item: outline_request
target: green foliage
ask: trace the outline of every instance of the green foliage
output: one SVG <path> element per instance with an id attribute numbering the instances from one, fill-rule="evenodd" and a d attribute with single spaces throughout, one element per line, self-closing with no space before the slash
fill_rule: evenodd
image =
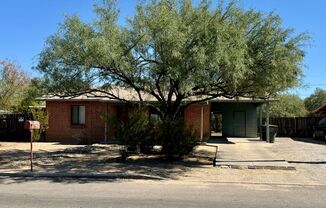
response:
<path id="1" fill-rule="evenodd" d="M 24 93 L 22 96 L 22 101 L 21 99 L 20 104 L 18 107 L 18 111 L 25 111 L 27 110 L 29 106 L 35 106 L 42 105 L 43 103 L 39 101 L 36 101 L 36 98 L 40 97 L 45 94 L 44 88 L 44 84 L 42 80 L 38 78 L 32 78 Z"/>
<path id="2" fill-rule="evenodd" d="M 18 65 L 7 61 L 1 61 L 0 59 L 0 110 L 12 110 L 16 108 L 19 104 L 24 94 L 29 82 L 29 78 L 28 77 Z"/>
<path id="3" fill-rule="evenodd" d="M 177 114 L 183 101 L 195 95 L 203 95 L 199 99 L 203 100 L 219 96 L 234 97 L 239 96 L 260 97 L 267 98 L 298 84 L 302 74 L 301 67 L 304 54 L 303 48 L 308 38 L 306 34 L 293 35 L 293 30 L 282 26 L 282 22 L 279 16 L 273 13 L 267 15 L 252 9 L 244 10 L 234 1 L 226 5 L 221 0 L 217 7 L 213 7 L 208 1 L 204 0 L 198 5 L 193 5 L 191 0 L 168 0 L 141 2 L 137 7 L 135 16 L 129 19 L 127 27 L 118 24 L 118 10 L 115 1 L 105 0 L 102 5 L 95 6 L 96 19 L 91 23 L 82 22 L 78 16 L 67 17 L 56 33 L 48 38 L 46 46 L 40 55 L 40 61 L 37 68 L 44 73 L 47 86 L 50 92 L 66 95 L 74 94 L 81 91 L 95 90 L 106 91 L 115 85 L 126 86 L 137 92 L 140 98 L 147 93 L 155 97 L 160 104 L 157 108 L 163 117 L 168 117 Z"/>
<path id="4" fill-rule="evenodd" d="M 311 112 L 315 110 L 325 104 L 326 104 L 326 90 L 325 90 L 318 88 L 317 88 L 314 93 L 305 99 L 304 102 L 307 109 Z"/>
<path id="5" fill-rule="evenodd" d="M 36 141 L 40 141 L 41 139 L 45 139 L 45 133 L 49 126 L 48 121 L 48 115 L 46 111 L 42 109 L 28 109 L 28 111 L 27 112 L 32 114 L 32 119 L 40 122 L 40 130 L 35 130 L 33 136 L 33 140 Z"/>
<path id="6" fill-rule="evenodd" d="M 28 111 L 32 114 L 33 120 L 39 121 L 41 125 L 40 127 L 41 131 L 45 131 L 47 130 L 49 126 L 48 121 L 48 115 L 46 111 L 42 109 L 31 109 Z"/>
<path id="7" fill-rule="evenodd" d="M 291 94 L 281 94 L 276 97 L 277 101 L 271 103 L 270 106 L 269 113 L 270 111 L 270 117 L 302 117 L 307 116 L 308 112 L 305 107 L 304 102 L 299 96 Z"/>
<path id="8" fill-rule="evenodd" d="M 168 157 L 168 159 L 177 159 L 192 152 L 195 146 L 199 144 L 200 140 L 191 129 L 185 128 L 182 118 L 174 121 L 170 120 L 166 120 L 159 123 L 157 129 L 157 133 L 156 133 L 158 140 L 162 145 L 162 153 Z"/>
<path id="9" fill-rule="evenodd" d="M 135 15 L 129 19 L 126 27 L 118 24 L 118 9 L 114 0 L 104 0 L 102 5 L 95 6 L 96 19 L 90 23 L 84 22 L 77 16 L 66 17 L 56 33 L 48 38 L 46 46 L 40 54 L 39 62 L 37 69 L 43 73 L 50 93 L 65 95 L 74 95 L 81 92 L 100 91 L 109 97 L 122 100 L 117 94 L 113 95 L 110 91 L 111 87 L 122 86 L 129 88 L 138 94 L 140 104 L 155 108 L 158 112 L 161 119 L 176 122 L 182 106 L 222 96 L 233 98 L 240 96 L 264 98 L 268 98 L 291 87 L 298 85 L 302 76 L 301 66 L 305 54 L 303 49 L 308 39 L 306 34 L 294 35 L 293 29 L 283 27 L 281 18 L 273 12 L 267 15 L 254 9 L 244 10 L 235 1 L 225 4 L 221 0 L 217 7 L 212 7 L 210 1 L 203 0 L 198 4 L 194 5 L 191 0 L 162 0 L 142 1 L 137 6 Z M 186 133 L 168 124 L 163 128 L 168 132 L 165 138 L 165 152 L 173 155 L 176 151 L 176 147 L 181 148 L 183 143 L 189 138 Z M 159 104 L 148 103 L 144 98 L 149 95 L 153 96 Z M 137 144 L 144 138 L 136 135 L 132 135 Z M 145 134 L 145 129 L 135 130 L 139 134 Z M 172 138 L 176 139 L 175 143 L 167 141 Z M 197 96 L 197 100 L 192 100 L 193 96 Z M 132 139 L 131 135 L 123 137 Z"/>
<path id="10" fill-rule="evenodd" d="M 154 126 L 149 120 L 148 112 L 144 109 L 140 108 L 141 109 L 134 109 L 130 111 L 128 116 L 129 118 L 127 122 L 122 122 L 120 127 L 117 133 L 117 136 L 121 143 L 122 144 L 127 146 L 129 150 L 134 151 L 140 150 L 140 152 L 145 153 L 149 153 L 152 149 L 155 143 L 154 130 Z"/>
<path id="11" fill-rule="evenodd" d="M 120 129 L 121 125 L 121 123 L 117 117 L 116 113 L 112 113 L 112 112 L 109 113 L 105 111 L 101 111 L 99 112 L 98 112 L 101 119 L 105 124 L 107 128 L 108 131 L 112 131 L 112 133 L 116 133 L 115 130 Z M 109 134 L 109 132 L 105 132 L 108 134 L 106 136 L 110 135 Z"/>
<path id="12" fill-rule="evenodd" d="M 172 120 L 166 120 L 164 121 L 160 120 L 153 123 L 149 120 L 148 112 L 144 109 L 140 108 L 141 109 L 135 109 L 130 112 L 128 121 L 120 126 L 117 136 L 122 144 L 127 145 L 128 149 L 132 151 L 136 151 L 140 150 L 140 152 L 145 153 L 151 153 L 154 145 L 162 145 L 161 154 L 165 155 L 169 159 L 177 159 L 183 156 L 188 154 L 192 151 L 195 146 L 199 144 L 199 138 L 196 137 L 194 132 L 190 129 L 185 128 L 184 124 L 182 119 Z"/>

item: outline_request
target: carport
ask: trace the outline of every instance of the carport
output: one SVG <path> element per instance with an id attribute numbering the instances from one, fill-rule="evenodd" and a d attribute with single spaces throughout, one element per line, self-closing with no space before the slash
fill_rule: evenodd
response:
<path id="1" fill-rule="evenodd" d="M 211 137 L 221 136 L 224 137 L 239 137 L 256 138 L 261 135 L 261 127 L 263 123 L 262 107 L 265 103 L 267 111 L 265 116 L 267 129 L 266 134 L 267 141 L 269 141 L 269 115 L 268 111 L 269 101 L 265 100 L 244 98 L 240 98 L 236 99 L 215 99 L 210 101 L 211 107 L 210 115 L 210 119 Z"/>

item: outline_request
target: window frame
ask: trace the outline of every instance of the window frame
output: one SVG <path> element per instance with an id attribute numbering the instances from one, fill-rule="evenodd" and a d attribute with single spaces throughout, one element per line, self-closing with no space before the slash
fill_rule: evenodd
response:
<path id="1" fill-rule="evenodd" d="M 72 122 L 70 122 L 72 126 L 85 126 L 86 122 L 86 107 L 87 106 L 83 105 L 73 104 L 75 105 L 71 105 L 71 110 L 70 121 Z M 80 107 L 84 107 L 84 122 L 80 122 L 81 119 L 80 114 Z M 77 109 L 79 110 L 75 111 L 77 114 L 78 121 L 76 122 L 74 122 L 75 118 L 74 120 L 74 107 L 75 108 L 77 107 Z"/>

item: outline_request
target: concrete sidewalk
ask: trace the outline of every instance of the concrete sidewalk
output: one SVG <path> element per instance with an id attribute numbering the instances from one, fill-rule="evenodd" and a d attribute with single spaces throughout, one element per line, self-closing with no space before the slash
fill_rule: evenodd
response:
<path id="1" fill-rule="evenodd" d="M 227 138 L 228 142 L 218 143 L 218 139 L 216 144 L 218 147 L 218 151 L 217 155 L 216 166 L 221 167 L 226 167 L 238 169 L 261 169 L 284 170 L 295 170 L 295 167 L 290 164 L 284 159 L 274 153 L 269 149 L 267 148 L 274 144 L 272 144 L 253 138 Z M 209 144 L 214 145 L 214 143 L 212 142 Z"/>

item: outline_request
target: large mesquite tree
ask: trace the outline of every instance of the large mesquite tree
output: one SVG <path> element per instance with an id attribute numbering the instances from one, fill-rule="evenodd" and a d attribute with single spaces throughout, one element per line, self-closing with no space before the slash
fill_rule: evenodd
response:
<path id="1" fill-rule="evenodd" d="M 117 21 L 119 11 L 114 1 L 103 1 L 103 4 L 95 6 L 97 18 L 90 23 L 81 21 L 77 16 L 67 17 L 56 33 L 48 38 L 46 45 L 40 56 L 40 60 L 37 67 L 45 76 L 49 92 L 60 96 L 75 95 L 85 92 L 91 93 L 98 91 L 105 93 L 109 97 L 122 99 L 109 92 L 111 88 L 117 86 L 123 86 L 131 89 L 138 94 L 140 103 L 147 105 L 152 105 L 144 101 L 143 94 L 149 94 L 157 100 L 158 105 L 153 105 L 160 113 L 161 118 L 174 119 L 179 112 L 181 106 L 214 98 L 220 96 L 232 98 L 239 96 L 262 98 L 267 98 L 298 84 L 302 74 L 301 66 L 304 55 L 303 47 L 308 37 L 304 34 L 294 35 L 292 29 L 282 27 L 280 17 L 272 13 L 267 15 L 253 9 L 247 10 L 241 9 L 235 1 L 228 4 L 219 3 L 216 7 L 205 1 L 195 5 L 191 0 L 154 0 L 149 2 L 143 2 L 137 6 L 135 15 L 127 20 L 127 26 L 120 26 Z M 197 95 L 196 101 L 190 98 Z"/>

